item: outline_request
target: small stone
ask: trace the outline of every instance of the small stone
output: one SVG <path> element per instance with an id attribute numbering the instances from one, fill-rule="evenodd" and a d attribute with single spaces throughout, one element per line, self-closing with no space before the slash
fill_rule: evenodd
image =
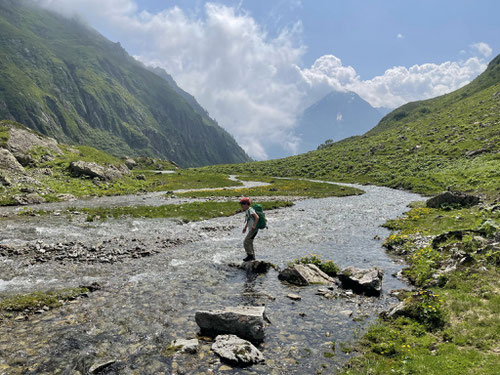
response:
<path id="1" fill-rule="evenodd" d="M 112 365 L 117 361 L 114 360 L 110 360 L 103 362 L 94 364 L 90 367 L 89 372 L 91 374 L 98 374 L 104 370 L 108 367 Z"/>
<path id="2" fill-rule="evenodd" d="M 181 339 L 180 339 L 173 341 L 170 346 L 177 347 L 181 347 L 180 352 L 183 352 L 193 354 L 197 353 L 197 352 L 199 348 L 199 341 L 196 339 L 187 340 Z"/>
<path id="3" fill-rule="evenodd" d="M 348 317 L 351 317 L 353 315 L 353 311 L 351 310 L 343 310 L 339 312 L 341 313 L 340 314 L 344 315 Z"/>
<path id="4" fill-rule="evenodd" d="M 296 294 L 291 293 L 287 295 L 288 298 L 293 300 L 297 301 L 301 300 L 301 296 Z"/>

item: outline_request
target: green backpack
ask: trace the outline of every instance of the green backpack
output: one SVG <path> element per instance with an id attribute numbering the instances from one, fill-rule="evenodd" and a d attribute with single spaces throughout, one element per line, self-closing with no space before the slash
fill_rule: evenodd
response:
<path id="1" fill-rule="evenodd" d="M 255 204 L 251 206 L 255 211 L 256 213 L 259 217 L 259 219 L 256 226 L 257 229 L 262 229 L 267 228 L 267 220 L 265 214 L 261 205 L 259 204 Z"/>

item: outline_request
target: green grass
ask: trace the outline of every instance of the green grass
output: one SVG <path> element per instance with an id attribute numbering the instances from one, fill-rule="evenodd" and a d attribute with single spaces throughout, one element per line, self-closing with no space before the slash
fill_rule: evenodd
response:
<path id="1" fill-rule="evenodd" d="M 500 55 L 490 65 L 487 71 L 470 84 L 450 94 L 424 101 L 410 103 L 386 115 L 375 128 L 362 136 L 356 136 L 333 143 L 316 151 L 281 159 L 243 164 L 211 166 L 207 170 L 235 174 L 251 174 L 286 177 L 305 177 L 333 181 L 380 185 L 432 195 L 447 189 L 477 193 L 491 199 L 498 198 L 500 190 L 500 85 L 498 79 L 500 68 Z M 467 152 L 479 150 L 483 152 L 473 156 L 466 156 Z"/>
<path id="2" fill-rule="evenodd" d="M 342 374 L 449 374 L 497 374 L 500 369 L 499 355 L 500 351 L 500 271 L 500 251 L 487 250 L 474 236 L 480 233 L 463 234 L 462 238 L 449 238 L 434 246 L 420 247 L 414 242 L 417 235 L 428 234 L 436 235 L 455 230 L 478 230 L 485 237 L 491 237 L 492 233 L 484 230 L 484 221 L 500 226 L 500 213 L 474 207 L 464 209 L 446 210 L 425 208 L 418 204 L 402 217 L 388 222 L 386 226 L 397 231 L 387 238 L 385 245 L 390 249 L 404 256 L 409 266 L 403 271 L 413 284 L 419 287 L 416 292 L 405 296 L 405 310 L 402 316 L 395 319 L 380 319 L 379 323 L 370 328 L 358 345 L 361 355 L 349 361 L 343 370 Z M 436 278 L 434 274 L 442 264 L 449 262 L 456 251 L 463 251 L 470 256 L 470 260 L 457 266 L 456 270 Z"/>
<path id="3" fill-rule="evenodd" d="M 0 147 L 6 147 L 8 141 L 10 136 L 10 133 L 9 128 L 3 125 L 3 121 L 0 121 Z"/>
<path id="4" fill-rule="evenodd" d="M 89 289 L 82 287 L 70 288 L 52 291 L 40 292 L 34 292 L 27 294 L 16 295 L 0 298 L 0 322 L 4 318 L 12 317 L 14 313 L 24 312 L 27 313 L 32 313 L 46 306 L 51 309 L 53 308 L 60 307 L 64 301 L 71 300 L 83 295 L 89 294 Z"/>
<path id="5" fill-rule="evenodd" d="M 109 218 L 131 217 L 136 218 L 176 218 L 185 221 L 196 221 L 205 220 L 218 217 L 232 216 L 240 211 L 240 206 L 238 202 L 197 202 L 173 205 L 151 206 L 133 206 L 106 208 L 85 208 L 81 211 L 87 215 L 87 221 L 102 220 Z M 257 202 L 262 205 L 264 210 L 269 210 L 284 207 L 288 207 L 294 204 L 288 201 L 273 201 L 271 202 Z M 39 212 L 35 211 L 31 214 L 47 214 L 47 211 Z M 67 212 L 72 212 L 78 209 L 70 208 Z"/>
<path id="6" fill-rule="evenodd" d="M 263 176 L 245 176 L 239 177 L 241 180 L 266 182 L 271 185 L 249 188 L 227 189 L 212 191 L 206 191 L 182 193 L 177 195 L 195 198 L 193 197 L 207 197 L 214 196 L 229 197 L 252 196 L 300 196 L 314 198 L 320 198 L 334 196 L 342 196 L 359 195 L 364 193 L 362 190 L 350 187 L 324 183 L 314 182 L 297 179 L 279 179 Z"/>

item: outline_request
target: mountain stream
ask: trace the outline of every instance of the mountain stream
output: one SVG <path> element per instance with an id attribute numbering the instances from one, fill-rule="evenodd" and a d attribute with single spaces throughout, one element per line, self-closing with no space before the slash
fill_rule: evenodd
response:
<path id="1" fill-rule="evenodd" d="M 197 222 L 184 223 L 168 219 L 139 219 L 125 218 L 89 223 L 77 215 L 73 218 L 53 215 L 29 217 L 12 215 L 18 208 L 1 208 L 0 244 L 67 243 L 72 241 L 94 246 L 104 243 L 130 246 L 136 241 L 146 248 L 158 250 L 149 257 L 128 258 L 112 263 L 95 263 L 63 261 L 29 262 L 22 258 L 0 257 L 0 295 L 5 296 L 39 290 L 73 287 L 97 282 L 102 289 L 57 308 L 22 320 L 10 319 L 0 325 L 0 374 L 87 374 L 100 363 L 109 364 L 93 373 L 119 374 L 333 374 L 348 357 L 349 348 L 378 313 L 397 301 L 388 292 L 407 286 L 392 275 L 404 267 L 400 262 L 388 256 L 382 247 L 382 239 L 390 233 L 380 224 L 403 213 L 411 201 L 423 199 L 417 195 L 381 187 L 353 185 L 365 191 L 364 195 L 348 197 L 298 200 L 294 206 L 267 212 L 269 229 L 261 230 L 255 240 L 256 256 L 284 268 L 290 261 L 312 253 L 320 254 L 324 260 L 331 259 L 341 267 L 354 266 L 364 268 L 378 266 L 384 270 L 383 292 L 380 297 L 351 296 L 328 299 L 317 294 L 319 286 L 297 287 L 281 283 L 274 269 L 263 275 L 254 275 L 228 265 L 240 261 L 245 255 L 242 244 L 243 214 Z M 265 363 L 244 368 L 226 366 L 210 349 L 211 342 L 202 338 L 198 354 L 169 353 L 167 348 L 174 339 L 195 338 L 199 331 L 194 319 L 196 310 L 218 309 L 237 305 L 264 305 L 271 324 L 266 327 L 266 339 L 259 347 L 266 359 Z M 110 205 L 186 203 L 191 199 L 166 198 L 160 194 L 121 197 L 113 197 L 49 204 L 35 208 L 53 209 Z M 165 239 L 180 239 L 176 246 L 162 247 Z M 299 294 L 302 299 L 294 302 L 285 296 L 290 293 Z"/>

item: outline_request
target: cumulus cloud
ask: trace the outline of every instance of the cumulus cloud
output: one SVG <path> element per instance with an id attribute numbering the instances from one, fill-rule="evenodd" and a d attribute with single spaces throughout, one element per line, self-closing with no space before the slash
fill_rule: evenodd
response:
<path id="1" fill-rule="evenodd" d="M 363 80 L 352 66 L 345 66 L 337 56 L 325 55 L 318 58 L 311 67 L 301 68 L 301 59 L 307 49 L 299 41 L 303 31 L 300 23 L 284 29 L 273 38 L 245 10 L 208 2 L 200 12 L 188 13 L 177 7 L 171 7 L 155 14 L 138 10 L 135 0 L 33 0 L 44 6 L 70 16 L 78 14 L 98 29 L 112 29 L 115 38 L 134 51 L 137 59 L 147 64 L 162 67 L 170 73 L 182 88 L 194 95 L 197 99 L 221 125 L 231 133 L 250 156 L 259 159 L 267 158 L 271 149 L 279 147 L 289 153 L 293 153 L 299 141 L 294 135 L 295 118 L 305 108 L 333 90 L 355 92 L 374 106 L 396 107 L 410 101 L 428 98 L 452 91 L 464 85 L 486 68 L 486 63 L 480 57 L 472 57 L 465 61 L 392 67 L 379 76 Z M 485 43 L 477 43 L 470 47 L 485 57 L 491 55 L 491 48 Z M 294 5 L 300 6 L 299 0 Z"/>
<path id="2" fill-rule="evenodd" d="M 402 66 L 394 67 L 385 71 L 383 75 L 367 80 L 361 80 L 353 67 L 343 65 L 340 59 L 332 55 L 321 56 L 310 68 L 301 71 L 304 81 L 308 84 L 310 92 L 320 96 L 333 89 L 337 91 L 352 91 L 356 93 L 375 107 L 385 107 L 394 108 L 410 101 L 425 99 L 444 94 L 462 87 L 486 68 L 486 63 L 477 57 L 473 57 L 464 62 L 445 62 L 441 64 L 428 64 L 417 65 L 407 68 Z"/>
<path id="3" fill-rule="evenodd" d="M 485 57 L 487 58 L 488 57 L 492 54 L 493 50 L 492 49 L 487 43 L 483 42 L 479 42 L 471 45 L 470 46 L 472 49 L 480 53 Z"/>

